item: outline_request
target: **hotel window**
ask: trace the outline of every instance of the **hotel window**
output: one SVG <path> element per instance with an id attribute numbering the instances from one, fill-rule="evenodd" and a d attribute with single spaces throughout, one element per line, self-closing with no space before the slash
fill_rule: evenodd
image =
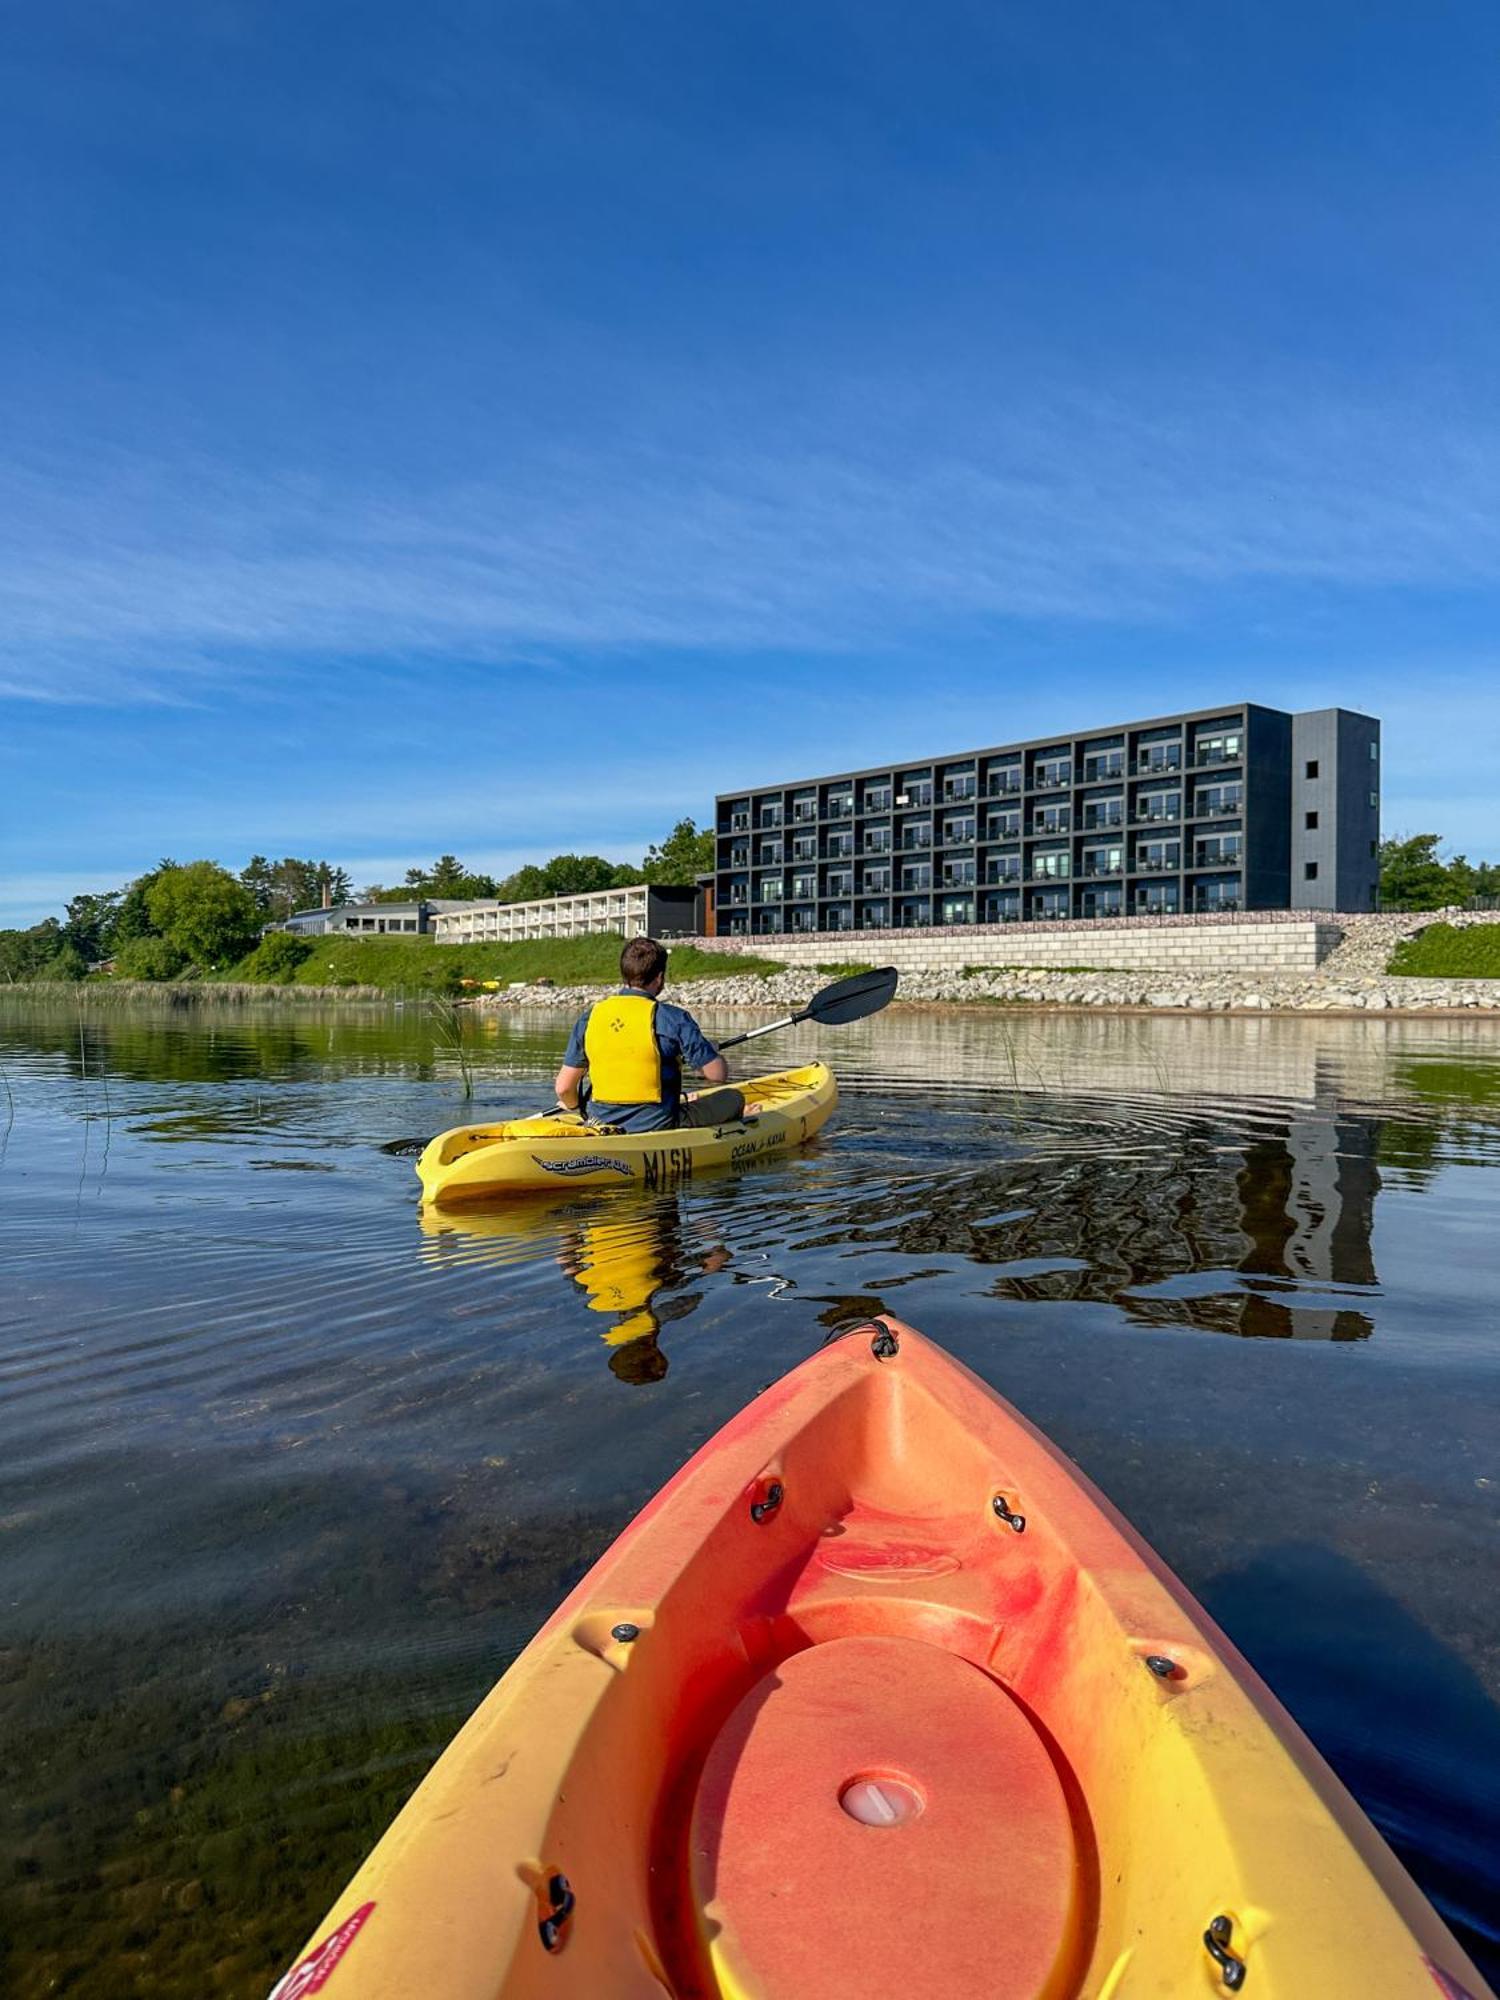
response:
<path id="1" fill-rule="evenodd" d="M 1319 811 L 1308 811 L 1305 815 L 1305 829 L 1309 831 L 1317 830 L 1319 826 Z"/>
<path id="2" fill-rule="evenodd" d="M 1195 760 L 1200 765 L 1209 765 L 1237 760 L 1241 754 L 1242 740 L 1239 730 L 1218 731 L 1199 737 L 1195 744 Z"/>
<path id="3" fill-rule="evenodd" d="M 1319 776 L 1319 761 L 1314 759 L 1306 761 L 1305 770 L 1305 775 L 1308 780 L 1316 780 Z"/>
<path id="4" fill-rule="evenodd" d="M 1319 865 L 1315 860 L 1304 863 L 1304 878 L 1309 881 L 1317 879 Z"/>

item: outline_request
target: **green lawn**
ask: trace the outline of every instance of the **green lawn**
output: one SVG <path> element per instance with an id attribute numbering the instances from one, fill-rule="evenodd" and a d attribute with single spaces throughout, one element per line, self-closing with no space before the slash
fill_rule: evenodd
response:
<path id="1" fill-rule="evenodd" d="M 1416 936 L 1399 942 L 1388 969 L 1392 975 L 1417 977 L 1500 978 L 1500 921 L 1460 929 L 1448 924 L 1433 924 Z"/>
<path id="2" fill-rule="evenodd" d="M 617 980 L 622 936 L 602 934 L 570 939 L 448 945 L 420 936 L 316 937 L 306 940 L 312 949 L 290 975 L 278 975 L 282 982 L 316 986 L 371 985 L 389 990 L 401 987 L 448 991 L 458 979 L 524 981 L 547 977 L 559 985 L 606 985 Z M 783 969 L 778 962 L 740 954 L 706 952 L 687 947 L 672 947 L 668 973 L 668 987 L 706 978 L 775 973 Z M 255 953 L 218 976 L 231 982 L 266 977 Z"/>

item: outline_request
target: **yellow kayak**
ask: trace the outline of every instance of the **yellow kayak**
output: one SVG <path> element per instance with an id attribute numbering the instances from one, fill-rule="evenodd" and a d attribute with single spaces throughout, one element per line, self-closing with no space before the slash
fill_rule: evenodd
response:
<path id="1" fill-rule="evenodd" d="M 733 1418 L 648 1504 L 538 1634 L 447 1750 L 340 1899 L 278 1992 L 286 2000 L 330 1988 L 330 2000 L 544 2000 L 1196 2000 L 1484 2000 L 1486 1985 L 1355 1804 L 1273 1696 L 1165 1566 L 1058 1450 L 973 1375 L 901 1323 L 886 1318 L 827 1345 Z"/>
<path id="2" fill-rule="evenodd" d="M 585 1122 L 573 1114 L 546 1115 L 493 1125 L 457 1127 L 432 1139 L 416 1163 L 425 1202 L 439 1207 L 524 1192 L 626 1186 L 666 1191 L 690 1182 L 697 1172 L 721 1165 L 736 1166 L 766 1160 L 803 1144 L 819 1130 L 837 1105 L 837 1087 L 826 1065 L 817 1063 L 737 1083 L 747 1102 L 743 1118 L 720 1126 L 622 1134 Z"/>

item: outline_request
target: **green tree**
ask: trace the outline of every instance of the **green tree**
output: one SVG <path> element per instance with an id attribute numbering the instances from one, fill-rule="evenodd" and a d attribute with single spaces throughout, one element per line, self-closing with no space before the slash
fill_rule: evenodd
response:
<path id="1" fill-rule="evenodd" d="M 34 976 L 40 981 L 75 982 L 83 980 L 88 974 L 88 963 L 71 943 L 64 943 L 59 950 L 46 960 L 37 970 Z"/>
<path id="2" fill-rule="evenodd" d="M 468 871 L 456 857 L 444 854 L 429 868 L 415 867 L 407 871 L 403 885 L 396 887 L 373 885 L 362 892 L 361 900 L 376 902 L 411 901 L 427 898 L 487 898 L 497 893 L 493 877 Z"/>
<path id="3" fill-rule="evenodd" d="M 55 918 L 49 918 L 31 928 L 0 931 L 0 982 L 9 983 L 26 982 L 40 977 L 50 961 L 57 957 L 64 947 L 62 928 Z"/>
<path id="4" fill-rule="evenodd" d="M 243 956 L 255 940 L 261 921 L 252 892 L 221 866 L 206 859 L 162 870 L 148 891 L 147 906 L 157 930 L 194 962 L 205 967 Z"/>
<path id="5" fill-rule="evenodd" d="M 115 955 L 115 976 L 131 980 L 169 981 L 178 977 L 188 965 L 187 955 L 168 938 L 154 935 L 129 939 L 119 947 Z"/>
<path id="6" fill-rule="evenodd" d="M 428 869 L 410 869 L 405 877 L 407 894 L 440 898 L 475 898 L 492 896 L 495 891 L 494 880 L 490 876 L 469 871 L 454 855 L 444 854 Z"/>
<path id="7" fill-rule="evenodd" d="M 123 891 L 116 891 L 103 894 L 79 894 L 66 904 L 66 920 L 62 928 L 63 939 L 84 961 L 92 963 L 108 956 L 113 947 L 114 933 Z"/>
<path id="8" fill-rule="evenodd" d="M 496 885 L 495 894 L 498 900 L 508 903 L 535 901 L 554 893 L 549 886 L 547 873 L 542 867 L 534 864 L 526 864 Z"/>
<path id="9" fill-rule="evenodd" d="M 350 897 L 351 885 L 348 873 L 325 861 L 287 856 L 274 863 L 256 854 L 241 872 L 239 880 L 251 893 L 259 910 L 268 918 L 283 919 L 296 911 L 320 906 L 326 888 L 331 906 L 346 903 Z"/>
<path id="10" fill-rule="evenodd" d="M 160 930 L 151 915 L 149 907 L 150 891 L 162 874 L 179 866 L 174 860 L 164 858 L 156 867 L 131 882 L 124 891 L 115 919 L 112 942 L 115 948 L 133 939 L 161 935 Z"/>
<path id="11" fill-rule="evenodd" d="M 240 881 L 253 897 L 257 908 L 264 914 L 269 914 L 271 910 L 273 875 L 272 865 L 264 855 L 255 854 L 240 872 Z"/>
<path id="12" fill-rule="evenodd" d="M 691 817 L 678 822 L 661 845 L 648 848 L 643 864 L 645 880 L 670 885 L 692 885 L 698 877 L 713 870 L 715 859 L 715 839 L 711 828 L 699 831 Z"/>
<path id="13" fill-rule="evenodd" d="M 1440 834 L 1424 833 L 1413 836 L 1385 840 L 1380 847 L 1380 896 L 1383 907 L 1420 911 L 1434 909 L 1467 899 L 1472 890 L 1473 874 L 1462 855 L 1447 863 L 1439 856 Z"/>
<path id="14" fill-rule="evenodd" d="M 597 855 L 579 855 L 569 853 L 555 856 L 543 866 L 542 873 L 547 885 L 544 894 L 555 896 L 590 893 L 615 887 L 616 865 Z"/>

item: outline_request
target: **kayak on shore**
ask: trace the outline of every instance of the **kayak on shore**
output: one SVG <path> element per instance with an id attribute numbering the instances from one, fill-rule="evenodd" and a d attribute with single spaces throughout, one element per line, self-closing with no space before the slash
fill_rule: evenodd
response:
<path id="1" fill-rule="evenodd" d="M 515 1193 L 608 1186 L 669 1190 L 690 1181 L 699 1170 L 762 1161 L 804 1144 L 819 1131 L 837 1105 L 837 1087 L 826 1065 L 814 1063 L 737 1083 L 746 1100 L 743 1117 L 718 1126 L 630 1133 L 590 1124 L 571 1111 L 489 1125 L 457 1127 L 432 1139 L 416 1163 L 425 1203 L 441 1207 Z"/>
<path id="2" fill-rule="evenodd" d="M 966 1369 L 900 1322 L 885 1318 L 832 1341 L 733 1417 L 637 1516 L 532 1641 L 436 1764 L 276 1992 L 285 2000 L 330 1986 L 331 2000 L 477 2000 L 544 1995 L 733 2000 L 1107 2000 L 1242 1992 L 1263 2000 L 1482 2000 L 1489 1990 L 1359 1809 L 1277 1701 L 1163 1563 L 1055 1446 Z"/>

